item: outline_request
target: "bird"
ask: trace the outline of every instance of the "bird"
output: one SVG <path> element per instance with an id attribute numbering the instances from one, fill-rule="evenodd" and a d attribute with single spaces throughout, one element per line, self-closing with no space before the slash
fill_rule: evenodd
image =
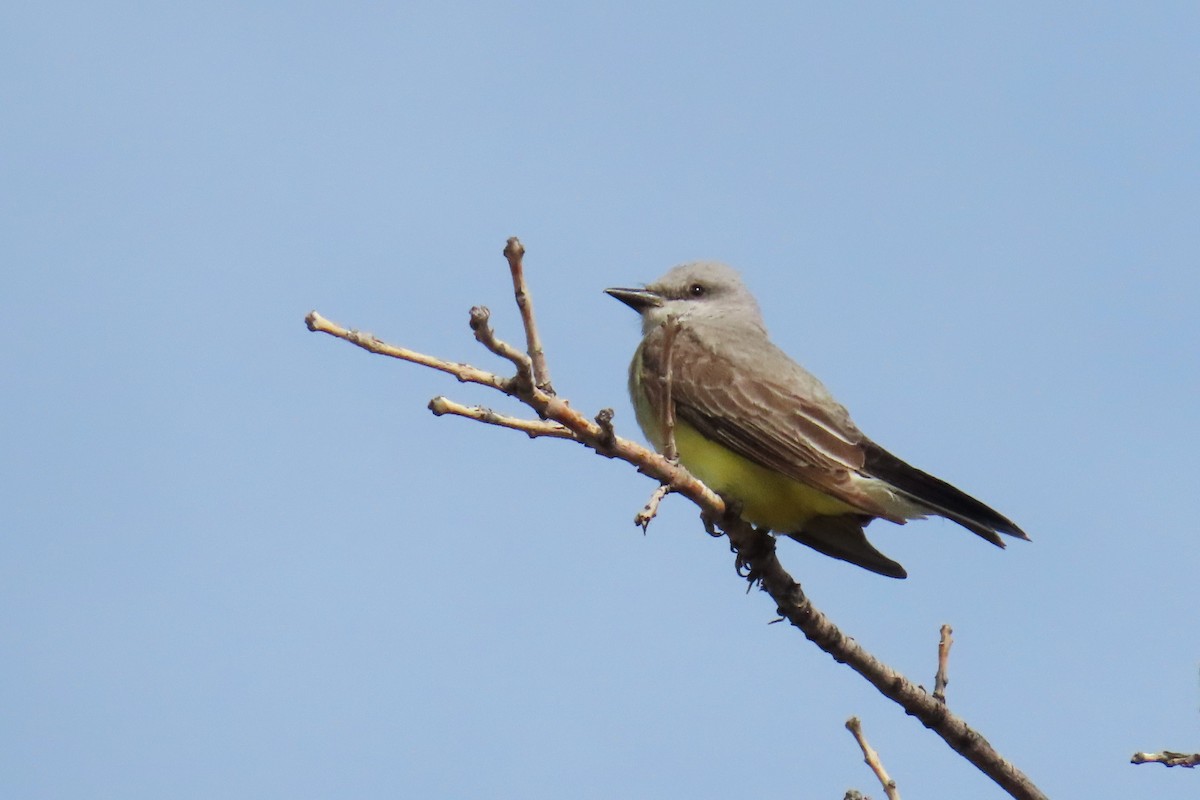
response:
<path id="1" fill-rule="evenodd" d="M 824 554 L 891 578 L 907 578 L 905 568 L 872 546 L 863 528 L 877 518 L 899 524 L 932 516 L 945 517 L 999 547 L 1005 547 L 1001 534 L 1025 540 L 1029 538 L 1014 522 L 970 495 L 894 456 L 863 434 L 823 384 L 771 341 L 758 304 L 736 270 L 722 263 L 701 261 L 679 265 L 643 288 L 608 288 L 604 292 L 640 313 L 643 337 L 630 364 L 628 387 L 640 429 L 660 453 L 666 449 L 666 389 L 674 409 L 673 437 L 679 462 L 720 496 L 733 502 L 748 523 L 789 537 Z"/>

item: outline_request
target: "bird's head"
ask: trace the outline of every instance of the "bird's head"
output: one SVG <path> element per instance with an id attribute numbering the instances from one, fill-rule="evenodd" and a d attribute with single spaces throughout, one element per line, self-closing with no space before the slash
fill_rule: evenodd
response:
<path id="1" fill-rule="evenodd" d="M 757 303 L 735 270 L 724 264 L 716 262 L 696 262 L 676 266 L 660 278 L 640 289 L 610 288 L 604 292 L 630 306 L 642 316 L 643 331 L 647 333 L 665 322 L 668 317 L 674 317 L 682 323 L 705 320 L 753 324 L 762 328 L 761 315 Z"/>

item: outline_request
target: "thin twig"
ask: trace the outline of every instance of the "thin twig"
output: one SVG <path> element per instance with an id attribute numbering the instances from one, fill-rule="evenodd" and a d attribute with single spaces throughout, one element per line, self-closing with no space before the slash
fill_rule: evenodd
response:
<path id="1" fill-rule="evenodd" d="M 528 354 L 531 361 L 534 386 L 550 395 L 554 394 L 541 340 L 535 321 L 532 298 L 525 280 L 523 266 L 524 246 L 517 237 L 511 237 L 507 241 L 503 254 L 508 262 L 513 283 L 515 297 L 525 330 Z"/>
<path id="2" fill-rule="evenodd" d="M 863 753 L 865 763 L 870 767 L 883 787 L 888 800 L 901 800 L 895 781 L 888 774 L 877 753 L 870 745 L 863 734 L 860 721 L 857 717 L 851 717 L 845 724 L 846 728 L 852 733 Z"/>
<path id="3" fill-rule="evenodd" d="M 1136 752 L 1131 759 L 1131 764 L 1160 763 L 1167 767 L 1177 767 L 1194 768 L 1200 765 L 1200 753 L 1188 754 L 1171 751 L 1163 751 L 1159 753 L 1152 753 Z"/>
<path id="4" fill-rule="evenodd" d="M 655 490 L 646 504 L 635 516 L 634 522 L 641 527 L 644 533 L 646 532 L 650 523 L 656 516 L 661 502 L 672 490 L 671 486 L 667 484 L 661 484 Z"/>
<path id="5" fill-rule="evenodd" d="M 938 665 L 936 673 L 933 694 L 933 698 L 939 702 L 945 703 L 945 692 L 948 685 L 948 659 L 953 641 L 952 636 L 952 627 L 948 624 L 942 624 L 940 631 L 938 654 Z"/>
<path id="6" fill-rule="evenodd" d="M 676 422 L 676 411 L 674 403 L 672 390 L 673 384 L 673 345 L 680 326 L 679 320 L 673 315 L 669 315 L 664 323 L 663 359 L 664 379 L 664 450 L 663 454 L 669 461 L 678 462 L 678 453 L 675 436 Z"/>
<path id="7" fill-rule="evenodd" d="M 506 379 L 468 364 L 449 361 L 386 343 L 371 334 L 343 327 L 325 318 L 314 310 L 306 316 L 305 321 L 309 331 L 325 333 L 348 342 L 373 353 L 407 361 L 453 375 L 461 382 L 480 384 L 511 395 L 512 391 Z"/>
<path id="8" fill-rule="evenodd" d="M 500 414 L 491 409 L 481 406 L 464 406 L 443 396 L 437 396 L 430 400 L 428 406 L 435 416 L 450 415 L 459 416 L 492 425 L 509 428 L 526 433 L 530 438 L 547 437 L 578 440 L 573 433 L 558 423 L 552 421 L 523 419 Z"/>
<path id="9" fill-rule="evenodd" d="M 518 389 L 524 391 L 534 385 L 532 366 L 529 356 L 502 340 L 498 339 L 490 325 L 490 310 L 483 306 L 475 306 L 470 311 L 469 324 L 477 340 L 495 354 L 512 362 L 517 370 Z"/>

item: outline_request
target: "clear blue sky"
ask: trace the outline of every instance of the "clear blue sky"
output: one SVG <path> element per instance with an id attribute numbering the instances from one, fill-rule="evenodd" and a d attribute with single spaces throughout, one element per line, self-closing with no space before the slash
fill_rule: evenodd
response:
<path id="1" fill-rule="evenodd" d="M 945 521 L 873 527 L 875 541 L 910 570 L 907 582 L 883 580 L 784 541 L 781 556 L 821 607 L 879 657 L 930 686 L 939 624 L 954 625 L 950 703 L 1053 796 L 1195 798 L 1198 775 L 1126 763 L 1135 749 L 1199 749 L 1196 504 L 1200 347 L 1200 12 L 1193 3 L 1117 4 L 648 4 L 122 3 L 10 4 L 0 13 L 0 295 L 5 319 L 0 464 L 0 793 L 5 798 L 417 797 L 626 798 L 839 797 L 850 786 L 880 795 L 842 722 L 856 714 L 907 797 L 1000 797 L 999 790 L 858 678 L 773 619 L 770 600 L 737 581 L 725 543 L 706 537 L 687 503 L 670 499 L 646 537 L 630 521 L 654 487 L 629 469 L 568 446 L 427 413 L 433 394 L 515 410 L 501 398 L 304 331 L 308 309 L 416 349 L 501 367 L 470 339 L 467 308 L 488 303 L 502 336 L 520 339 L 501 248 L 507 235 L 521 235 L 556 387 L 582 409 L 615 406 L 619 432 L 637 435 L 623 387 L 637 319 L 600 290 L 650 280 L 678 261 L 712 257 L 737 265 L 760 298 L 775 341 L 823 378 L 868 434 L 901 456 L 994 504 L 1034 537 L 1001 552 Z"/>

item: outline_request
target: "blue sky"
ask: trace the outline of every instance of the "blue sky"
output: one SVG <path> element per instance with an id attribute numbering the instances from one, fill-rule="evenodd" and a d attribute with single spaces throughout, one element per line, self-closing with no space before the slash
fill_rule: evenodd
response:
<path id="1" fill-rule="evenodd" d="M 501 336 L 521 338 L 501 249 L 507 236 L 521 236 L 555 385 L 581 409 L 615 406 L 619 433 L 637 435 L 623 387 L 637 319 L 600 290 L 650 280 L 681 260 L 719 258 L 741 268 L 778 343 L 821 377 L 872 439 L 1001 509 L 1034 537 L 1001 553 L 946 521 L 872 527 L 873 540 L 910 570 L 907 582 L 883 580 L 784 541 L 780 555 L 822 609 L 883 660 L 930 686 L 940 623 L 955 626 L 949 702 L 1052 796 L 1194 798 L 1196 775 L 1126 763 L 1135 749 L 1200 749 L 1195 522 L 1200 211 L 1200 13 L 1193 4 L 751 5 L 263 3 L 9 4 L 0 14 L 0 291 L 6 324 L 0 438 L 0 796 L 19 798 L 627 797 L 840 796 L 849 786 L 880 794 L 842 723 L 856 714 L 906 796 L 1000 796 L 1000 791 L 872 689 L 773 618 L 769 599 L 740 585 L 725 544 L 706 537 L 688 504 L 670 499 L 645 537 L 630 522 L 653 488 L 644 477 L 574 447 L 428 414 L 433 394 L 515 411 L 504 399 L 304 331 L 308 309 L 415 349 L 501 368 L 470 339 L 466 310 L 487 303 Z"/>

